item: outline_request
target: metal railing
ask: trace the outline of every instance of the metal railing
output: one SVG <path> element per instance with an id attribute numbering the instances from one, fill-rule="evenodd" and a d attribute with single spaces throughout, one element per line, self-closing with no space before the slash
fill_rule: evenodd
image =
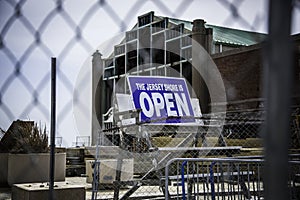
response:
<path id="1" fill-rule="evenodd" d="M 165 199 L 216 199 L 264 199 L 264 191 L 265 183 L 263 178 L 264 170 L 264 160 L 256 157 L 247 159 L 245 158 L 174 158 L 167 163 L 165 170 Z M 299 198 L 299 194 L 297 194 L 298 188 L 300 186 L 299 175 L 299 170 L 300 164 L 299 160 L 294 160 L 289 162 L 289 175 L 288 188 L 289 186 L 290 199 L 295 199 Z"/>

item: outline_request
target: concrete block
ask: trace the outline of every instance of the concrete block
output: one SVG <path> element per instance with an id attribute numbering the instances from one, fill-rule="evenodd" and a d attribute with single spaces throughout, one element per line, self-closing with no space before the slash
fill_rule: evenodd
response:
<path id="1" fill-rule="evenodd" d="M 4 186 L 8 185 L 7 181 L 8 167 L 8 153 L 0 153 L 0 186 Z"/>
<path id="2" fill-rule="evenodd" d="M 108 159 L 104 160 L 100 160 L 100 178 L 99 182 L 105 184 L 112 184 L 114 180 L 115 182 L 116 177 L 117 161 L 117 159 Z M 133 179 L 133 159 L 123 159 L 122 164 L 121 181 L 128 181 Z M 87 159 L 86 164 L 87 183 L 92 183 L 93 179 L 93 174 L 94 170 L 93 166 L 94 160 L 88 160 Z"/>
<path id="3" fill-rule="evenodd" d="M 28 183 L 24 184 L 14 184 L 12 188 L 12 200 L 37 200 L 48 199 L 49 195 L 49 187 L 47 184 L 43 183 Z M 85 200 L 85 188 L 84 186 L 76 185 L 71 185 L 64 182 L 58 182 L 54 184 L 54 200 Z"/>
<path id="4" fill-rule="evenodd" d="M 10 186 L 17 183 L 45 182 L 49 181 L 50 153 L 39 153 L 37 154 L 8 154 L 8 168 L 7 181 Z M 55 156 L 55 178 L 54 176 L 55 181 L 65 181 L 66 157 L 66 153 L 56 153 Z"/>

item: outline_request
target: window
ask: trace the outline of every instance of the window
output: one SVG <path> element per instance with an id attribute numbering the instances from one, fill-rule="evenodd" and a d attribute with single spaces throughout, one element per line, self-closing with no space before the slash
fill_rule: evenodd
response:
<path id="1" fill-rule="evenodd" d="M 164 33 L 160 33 L 160 34 L 153 35 L 152 52 L 153 59 L 153 63 L 164 64 L 165 52 L 164 54 L 165 46 L 165 42 Z"/>
<path id="2" fill-rule="evenodd" d="M 186 37 L 182 37 L 182 45 L 183 47 L 187 46 L 192 45 L 192 41 L 191 36 L 184 36 Z"/>
<path id="3" fill-rule="evenodd" d="M 168 22 L 167 18 L 164 18 L 166 19 L 157 22 L 152 25 L 153 29 L 152 27 L 152 33 L 156 33 L 157 32 L 165 29 L 166 25 Z"/>
<path id="4" fill-rule="evenodd" d="M 120 75 L 125 74 L 125 56 L 120 56 L 116 58 L 115 61 L 115 65 L 116 75 Z"/>
<path id="5" fill-rule="evenodd" d="M 166 38 L 167 40 L 181 36 L 183 32 L 183 29 L 184 25 L 182 24 L 180 24 L 171 29 L 166 32 Z"/>
<path id="6" fill-rule="evenodd" d="M 137 31 L 135 30 L 127 32 L 126 33 L 126 41 L 131 41 L 135 39 L 137 39 Z"/>
<path id="7" fill-rule="evenodd" d="M 125 53 L 125 46 L 123 45 L 119 46 L 115 46 L 115 53 L 116 57 L 118 55 L 120 55 Z"/>
<path id="8" fill-rule="evenodd" d="M 153 23 L 154 12 L 151 12 L 145 15 L 141 16 L 138 17 L 138 25 L 139 27 L 144 26 L 151 23 L 152 21 Z"/>
<path id="9" fill-rule="evenodd" d="M 132 43 L 127 43 L 127 70 L 130 70 L 137 66 L 137 42 L 130 42 Z"/>
<path id="10" fill-rule="evenodd" d="M 180 39 L 175 39 L 177 40 L 174 40 L 167 42 L 166 46 L 167 50 L 167 63 L 171 63 L 175 62 L 180 61 Z"/>

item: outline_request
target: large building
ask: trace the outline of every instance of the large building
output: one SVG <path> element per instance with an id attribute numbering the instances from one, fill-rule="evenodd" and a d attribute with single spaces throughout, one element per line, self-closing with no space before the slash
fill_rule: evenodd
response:
<path id="1" fill-rule="evenodd" d="M 112 99 L 114 92 L 125 93 L 129 93 L 129 89 L 124 78 L 128 75 L 159 76 L 175 76 L 184 77 L 194 90 L 189 92 L 200 100 L 200 106 L 203 113 L 210 113 L 212 105 L 225 105 L 229 109 L 241 109 L 256 108 L 263 105 L 261 100 L 262 90 L 262 82 L 261 78 L 262 70 L 262 62 L 261 43 L 266 38 L 265 34 L 222 27 L 208 24 L 203 19 L 197 19 L 192 22 L 167 17 L 155 16 L 154 12 L 150 12 L 139 17 L 136 25 L 124 35 L 124 39 L 118 44 L 114 44 L 114 52 L 107 58 L 102 58 L 100 53 L 96 51 L 93 57 L 93 136 L 95 140 L 95 134 L 102 122 L 102 116 L 113 106 Z M 200 70 L 208 67 L 212 59 L 219 70 L 225 89 L 225 101 L 221 98 L 212 100 L 208 82 L 213 85 L 214 78 L 209 77 L 205 79 L 203 73 L 195 69 L 199 66 Z M 299 47 L 299 35 L 294 37 Z M 295 77 L 298 82 L 300 77 Z M 205 62 L 201 62 L 202 58 Z"/>

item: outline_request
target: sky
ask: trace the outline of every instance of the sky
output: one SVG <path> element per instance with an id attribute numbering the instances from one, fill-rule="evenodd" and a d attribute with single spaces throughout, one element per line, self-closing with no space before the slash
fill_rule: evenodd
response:
<path id="1" fill-rule="evenodd" d="M 172 0 L 126 0 L 103 0 L 99 1 L 85 0 L 68 0 L 62 1 L 62 6 L 57 8 L 57 2 L 52 0 L 33 0 L 21 1 L 18 7 L 15 1 L 9 0 L 0 0 L 0 115 L 0 128 L 7 130 L 12 121 L 19 119 L 26 120 L 30 119 L 47 126 L 48 132 L 50 128 L 50 77 L 51 57 L 56 57 L 58 62 L 57 83 L 57 118 L 56 137 L 62 137 L 62 146 L 75 146 L 76 139 L 90 137 L 91 111 L 91 61 L 93 52 L 98 48 L 105 58 L 110 54 L 112 46 L 122 39 L 125 30 L 129 30 L 135 25 L 138 16 L 153 10 L 155 15 L 179 18 L 185 20 L 203 19 L 209 24 L 259 32 L 267 33 L 268 1 L 264 0 L 246 0 L 242 1 L 230 0 L 189 0 L 176 1 Z M 300 16 L 299 2 L 293 13 L 292 28 L 291 32 L 295 34 L 300 32 L 299 22 Z M 19 15 L 15 14 L 18 9 L 19 7 Z"/>

